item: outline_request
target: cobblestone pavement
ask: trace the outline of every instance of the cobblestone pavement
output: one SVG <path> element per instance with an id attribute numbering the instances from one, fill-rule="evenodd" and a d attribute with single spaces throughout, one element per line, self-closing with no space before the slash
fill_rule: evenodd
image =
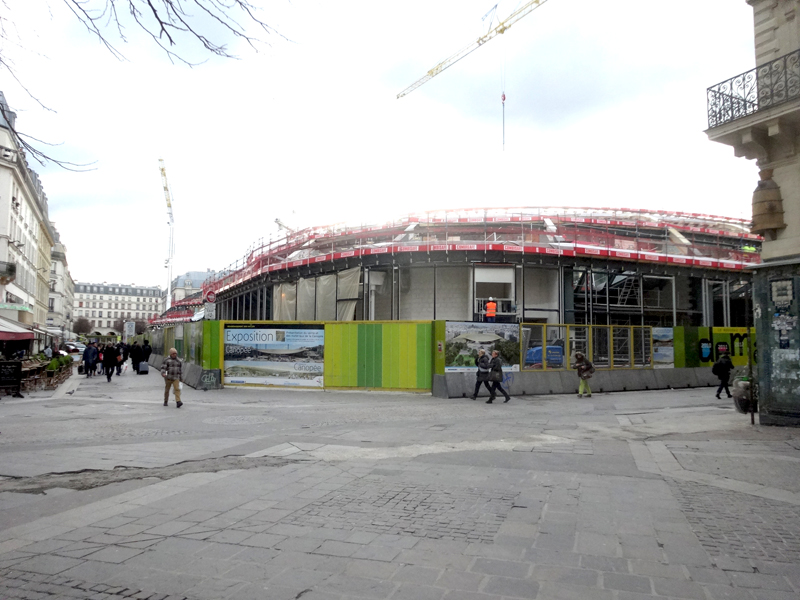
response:
<path id="1" fill-rule="evenodd" d="M 785 503 L 691 482 L 673 481 L 673 486 L 682 510 L 698 539 L 712 557 L 736 557 L 743 560 L 750 559 L 795 564 L 800 565 L 800 506 Z"/>
<path id="2" fill-rule="evenodd" d="M 161 407 L 161 378 L 125 375 L 111 381 L 83 380 L 72 395 L 35 393 L 24 399 L 0 400 L 0 480 L 7 488 L 30 484 L 41 494 L 0 491 L 0 599 L 7 598 L 347 600 L 351 599 L 426 600 L 628 600 L 663 599 L 730 600 L 796 600 L 800 595 L 800 431 L 754 426 L 706 389 L 593 395 L 589 400 L 565 396 L 517 398 L 500 405 L 408 394 L 328 393 L 276 389 L 205 392 L 184 389 L 184 408 Z"/>
<path id="3" fill-rule="evenodd" d="M 512 506 L 516 494 L 477 488 L 438 487 L 433 485 L 383 485 L 381 481 L 365 478 L 353 482 L 295 512 L 283 521 L 298 524 L 311 524 L 339 529 L 359 529 L 364 531 L 435 539 L 491 542 Z"/>

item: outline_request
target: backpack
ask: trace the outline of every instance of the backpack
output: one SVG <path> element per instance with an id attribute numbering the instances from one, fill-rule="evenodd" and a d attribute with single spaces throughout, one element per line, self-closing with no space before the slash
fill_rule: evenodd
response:
<path id="1" fill-rule="evenodd" d="M 718 360 L 712 367 L 712 374 L 718 377 L 721 375 L 721 365 Z"/>

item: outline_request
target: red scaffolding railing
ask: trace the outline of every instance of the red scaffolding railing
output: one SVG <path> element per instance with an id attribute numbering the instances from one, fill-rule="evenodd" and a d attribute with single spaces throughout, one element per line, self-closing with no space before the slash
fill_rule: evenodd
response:
<path id="1" fill-rule="evenodd" d="M 363 225 L 334 224 L 322 227 L 310 227 L 269 241 L 259 240 L 243 257 L 203 284 L 203 297 L 209 291 L 221 291 L 268 272 L 338 259 L 372 254 L 461 250 L 503 251 L 573 256 L 607 256 L 619 259 L 738 270 L 759 261 L 760 236 L 750 233 L 748 220 L 695 213 L 638 209 L 618 209 L 535 207 L 530 208 L 458 209 L 414 213 L 388 223 Z"/>

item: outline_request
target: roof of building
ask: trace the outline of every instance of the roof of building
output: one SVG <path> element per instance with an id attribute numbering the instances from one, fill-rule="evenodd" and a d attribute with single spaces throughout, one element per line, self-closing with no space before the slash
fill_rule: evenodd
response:
<path id="1" fill-rule="evenodd" d="M 490 209 L 457 209 L 414 213 L 389 222 L 366 225 L 337 224 L 323 227 L 310 227 L 267 242 L 261 242 L 244 256 L 203 285 L 203 291 L 224 291 L 261 275 L 308 265 L 376 254 L 443 253 L 454 251 L 496 251 L 512 253 L 615 258 L 623 261 L 669 263 L 680 266 L 738 270 L 760 262 L 759 249 L 763 238 L 749 232 L 750 222 L 743 219 L 694 213 L 640 209 L 541 207 L 519 207 Z"/>

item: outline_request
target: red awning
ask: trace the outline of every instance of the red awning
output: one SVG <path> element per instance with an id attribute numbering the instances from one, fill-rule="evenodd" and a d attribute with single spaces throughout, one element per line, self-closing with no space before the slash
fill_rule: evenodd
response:
<path id="1" fill-rule="evenodd" d="M 34 339 L 34 332 L 20 325 L 8 320 L 0 318 L 0 341 L 19 340 L 30 340 Z"/>

